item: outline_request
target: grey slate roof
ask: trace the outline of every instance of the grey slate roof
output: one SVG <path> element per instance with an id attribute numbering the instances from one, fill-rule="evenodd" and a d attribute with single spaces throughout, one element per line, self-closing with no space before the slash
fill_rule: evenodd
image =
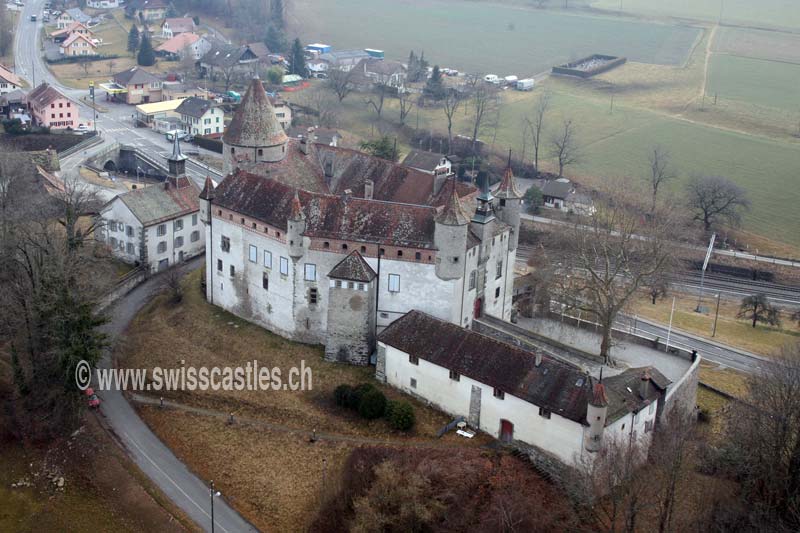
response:
<path id="1" fill-rule="evenodd" d="M 671 381 L 653 367 L 627 369 L 620 374 L 606 378 L 602 381 L 605 386 L 608 403 L 607 425 L 631 412 L 637 412 L 651 403 L 666 390 Z M 648 377 L 645 396 L 641 396 L 641 388 L 642 376 L 645 372 Z"/>
<path id="2" fill-rule="evenodd" d="M 177 114 L 186 115 L 196 118 L 201 118 L 207 111 L 213 107 L 213 102 L 207 99 L 195 97 L 190 97 L 183 100 L 176 110 Z"/>
<path id="3" fill-rule="evenodd" d="M 191 179 L 183 177 L 177 179 L 181 187 L 176 187 L 172 185 L 166 190 L 164 184 L 157 184 L 141 189 L 136 189 L 120 195 L 116 197 L 123 202 L 143 225 L 147 226 L 198 211 L 199 207 L 198 199 L 200 191 Z"/>
<path id="4" fill-rule="evenodd" d="M 375 272 L 356 249 L 341 261 L 329 272 L 328 276 L 332 278 L 367 283 L 371 282 L 376 276 Z"/>
<path id="5" fill-rule="evenodd" d="M 71 8 L 64 11 L 69 14 L 72 19 L 77 21 L 83 24 L 87 24 L 91 20 L 90 16 L 84 13 L 78 8 Z"/>
<path id="6" fill-rule="evenodd" d="M 437 153 L 418 150 L 411 150 L 401 163 L 404 165 L 413 168 L 425 171 L 432 172 L 439 166 L 440 162 L 446 155 Z"/>
<path id="7" fill-rule="evenodd" d="M 556 180 L 548 181 L 542 188 L 542 195 L 561 199 L 566 199 L 572 189 L 572 184 L 568 182 L 563 182 Z"/>
<path id="8" fill-rule="evenodd" d="M 126 86 L 136 84 L 147 84 L 160 81 L 156 76 L 138 66 L 134 66 L 113 76 L 113 81 L 119 85 Z"/>

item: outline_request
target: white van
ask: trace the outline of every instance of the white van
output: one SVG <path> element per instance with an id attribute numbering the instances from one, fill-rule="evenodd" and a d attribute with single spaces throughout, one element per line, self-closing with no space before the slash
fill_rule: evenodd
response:
<path id="1" fill-rule="evenodd" d="M 488 74 L 484 76 L 484 81 L 488 83 L 497 84 L 500 82 L 500 78 L 496 75 L 492 74 Z"/>

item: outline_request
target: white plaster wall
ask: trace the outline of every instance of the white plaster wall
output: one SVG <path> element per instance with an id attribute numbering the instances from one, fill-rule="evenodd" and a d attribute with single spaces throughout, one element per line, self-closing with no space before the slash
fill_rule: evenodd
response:
<path id="1" fill-rule="evenodd" d="M 147 251 L 148 262 L 151 272 L 156 272 L 160 261 L 167 258 L 170 267 L 180 261 L 180 252 L 184 253 L 183 260 L 187 259 L 202 253 L 205 247 L 204 233 L 199 218 L 199 210 L 194 213 L 186 215 L 145 227 L 145 244 Z M 174 248 L 175 240 L 177 236 L 182 236 L 184 241 L 182 247 Z M 158 226 L 163 224 L 166 228 L 166 235 L 158 236 Z M 175 220 L 183 220 L 183 228 L 176 231 L 174 224 Z M 199 232 L 199 239 L 195 242 L 191 242 L 191 233 L 195 231 Z M 166 248 L 164 252 L 158 253 L 158 245 L 161 241 L 166 243 Z M 195 216 L 193 225 L 193 215 Z"/>
<path id="2" fill-rule="evenodd" d="M 386 347 L 386 374 L 387 382 L 400 389 L 428 400 L 450 415 L 468 417 L 472 385 L 482 388 L 481 398 L 480 429 L 495 437 L 499 437 L 501 418 L 510 421 L 514 426 L 513 438 L 538 447 L 554 455 L 567 464 L 575 464 L 584 452 L 583 445 L 583 425 L 553 413 L 549 419 L 539 416 L 539 407 L 506 393 L 503 400 L 494 397 L 493 388 L 463 375 L 456 381 L 450 379 L 448 370 L 419 358 L 419 365 L 412 365 L 406 353 L 380 342 Z M 411 377 L 416 379 L 416 389 L 410 386 Z"/>
<path id="3" fill-rule="evenodd" d="M 122 200 L 118 197 L 108 203 L 101 213 L 101 217 L 103 221 L 103 240 L 110 248 L 114 256 L 126 263 L 132 264 L 140 259 L 140 252 L 142 225 Z M 117 231 L 111 231 L 110 221 L 115 221 L 117 225 Z M 126 249 L 128 243 L 133 244 L 133 253 L 129 254 Z M 127 236 L 127 227 L 133 227 L 133 236 Z M 111 238 L 117 239 L 117 246 L 111 246 Z M 119 241 L 124 243 L 123 249 L 119 248 Z M 120 225 L 124 225 L 124 229 L 120 230 Z"/>

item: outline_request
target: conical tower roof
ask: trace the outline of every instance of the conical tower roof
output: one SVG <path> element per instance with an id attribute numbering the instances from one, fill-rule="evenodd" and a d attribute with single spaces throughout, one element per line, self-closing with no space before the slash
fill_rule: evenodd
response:
<path id="1" fill-rule="evenodd" d="M 513 173 L 511 166 L 508 166 L 505 170 L 502 180 L 494 195 L 496 198 L 503 199 L 520 199 L 523 197 L 516 188 Z"/>
<path id="2" fill-rule="evenodd" d="M 223 141 L 228 144 L 249 147 L 261 147 L 281 145 L 287 142 L 287 137 L 276 116 L 262 83 L 259 78 L 254 76 L 231 122 L 223 135 Z"/>
<path id="3" fill-rule="evenodd" d="M 295 193 L 292 200 L 291 209 L 291 220 L 301 220 L 305 218 L 297 189 L 295 189 Z"/>
<path id="4" fill-rule="evenodd" d="M 455 178 L 450 177 L 448 180 L 451 191 L 447 196 L 447 199 L 442 211 L 435 217 L 435 222 L 441 224 L 454 226 L 461 225 L 465 225 L 469 223 L 469 217 L 464 211 L 457 190 Z"/>
<path id="5" fill-rule="evenodd" d="M 211 179 L 208 175 L 205 180 L 204 186 L 200 194 L 200 199 L 207 200 L 212 200 L 215 195 L 215 188 Z"/>

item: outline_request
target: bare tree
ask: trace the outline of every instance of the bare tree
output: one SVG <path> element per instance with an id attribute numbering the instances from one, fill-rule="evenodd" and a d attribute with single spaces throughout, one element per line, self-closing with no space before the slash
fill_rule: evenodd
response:
<path id="1" fill-rule="evenodd" d="M 539 97 L 533 118 L 527 117 L 525 119 L 531 135 L 534 153 L 534 167 L 537 172 L 539 171 L 539 158 L 543 129 L 545 117 L 549 108 L 550 100 L 550 93 L 545 90 Z"/>
<path id="2" fill-rule="evenodd" d="M 773 306 L 765 294 L 759 292 L 759 294 L 748 296 L 742 299 L 740 308 L 737 314 L 737 318 L 751 320 L 753 329 L 759 322 L 766 324 L 776 326 L 780 325 L 779 309 Z"/>
<path id="3" fill-rule="evenodd" d="M 348 71 L 341 68 L 332 68 L 328 70 L 328 78 L 325 84 L 337 97 L 340 103 L 355 89 L 354 74 L 352 70 Z"/>
<path id="4" fill-rule="evenodd" d="M 327 92 L 322 90 L 309 90 L 303 92 L 298 99 L 298 103 L 308 109 L 312 114 L 316 116 L 319 125 L 326 127 L 332 127 L 336 125 L 338 114 L 339 102 Z"/>
<path id="5" fill-rule="evenodd" d="M 483 128 L 487 126 L 486 122 L 487 118 L 491 117 L 498 106 L 497 99 L 497 92 L 495 88 L 485 84 L 476 86 L 471 99 L 471 104 L 473 113 L 472 118 L 472 126 L 471 149 L 474 154 L 478 137 Z"/>
<path id="6" fill-rule="evenodd" d="M 675 175 L 670 168 L 670 163 L 671 155 L 662 147 L 658 146 L 654 146 L 648 158 L 650 172 L 649 179 L 649 183 L 652 193 L 651 211 L 655 210 L 658 192 L 661 185 L 675 178 Z"/>
<path id="7" fill-rule="evenodd" d="M 687 199 L 687 204 L 693 215 L 694 220 L 702 222 L 705 230 L 709 232 L 716 223 L 723 221 L 731 225 L 738 225 L 741 219 L 741 212 L 749 208 L 750 202 L 746 195 L 745 190 L 725 177 L 719 176 L 696 176 L 691 178 L 686 187 Z"/>
<path id="8" fill-rule="evenodd" d="M 414 107 L 414 103 L 412 100 L 412 96 L 410 92 L 404 91 L 398 91 L 399 110 L 400 122 L 401 124 L 405 124 L 405 120 Z"/>
<path id="9" fill-rule="evenodd" d="M 637 193 L 633 183 L 607 183 L 594 199 L 596 209 L 587 222 L 579 222 L 559 227 L 556 231 L 560 249 L 551 252 L 556 271 L 551 291 L 557 300 L 568 309 L 573 309 L 599 323 L 602 339 L 599 354 L 608 362 L 612 342 L 612 329 L 617 316 L 629 302 L 632 296 L 652 278 L 667 269 L 674 259 L 674 247 L 668 244 L 675 225 L 672 206 L 663 206 L 650 217 L 642 217 L 642 193 Z"/>
<path id="10" fill-rule="evenodd" d="M 386 83 L 375 83 L 373 86 L 373 92 L 371 97 L 367 99 L 365 103 L 370 106 L 371 106 L 377 115 L 379 120 L 382 116 L 382 112 L 387 94 L 390 88 Z"/>
<path id="11" fill-rule="evenodd" d="M 464 99 L 461 92 L 456 90 L 448 90 L 442 102 L 443 104 L 443 110 L 447 120 L 448 140 L 448 154 L 452 153 L 452 130 L 454 117 L 459 108 L 464 101 Z"/>
<path id="12" fill-rule="evenodd" d="M 558 133 L 552 136 L 550 141 L 551 147 L 550 151 L 552 156 L 556 159 L 559 171 L 558 175 L 561 177 L 565 168 L 569 165 L 576 163 L 579 159 L 579 151 L 575 135 L 575 129 L 571 118 L 564 121 L 562 130 Z"/>
<path id="13" fill-rule="evenodd" d="M 57 217 L 58 222 L 65 230 L 68 245 L 71 250 L 83 245 L 86 237 L 93 234 L 103 224 L 102 220 L 98 215 L 103 202 L 94 188 L 81 180 L 78 175 L 74 174 L 64 178 L 62 189 L 54 194 L 60 207 Z"/>
<path id="14" fill-rule="evenodd" d="M 174 305 L 178 304 L 183 300 L 182 273 L 178 265 L 172 267 L 166 272 L 163 275 L 161 286 L 161 290 L 167 293 L 169 297 L 169 302 Z"/>
<path id="15" fill-rule="evenodd" d="M 656 505 L 658 510 L 658 533 L 665 533 L 677 530 L 674 526 L 676 512 L 685 497 L 682 485 L 690 460 L 694 453 L 695 442 L 693 438 L 693 432 L 695 425 L 693 418 L 687 414 L 692 412 L 692 406 L 679 405 L 666 415 L 666 422 L 657 426 L 650 451 L 650 461 L 654 466 L 652 474 Z"/>

